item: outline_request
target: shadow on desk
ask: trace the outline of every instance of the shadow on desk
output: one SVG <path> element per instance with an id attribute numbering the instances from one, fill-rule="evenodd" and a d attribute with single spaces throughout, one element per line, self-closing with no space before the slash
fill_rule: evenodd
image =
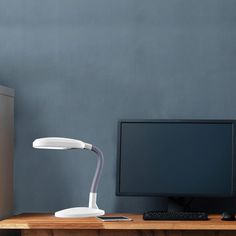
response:
<path id="1" fill-rule="evenodd" d="M 20 236 L 21 234 L 20 230 L 15 230 L 11 229 L 13 230 L 0 230 L 0 236 Z"/>

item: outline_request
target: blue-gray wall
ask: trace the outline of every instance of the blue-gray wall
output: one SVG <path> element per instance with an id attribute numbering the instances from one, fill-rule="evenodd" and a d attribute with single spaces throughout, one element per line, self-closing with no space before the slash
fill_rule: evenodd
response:
<path id="1" fill-rule="evenodd" d="M 106 158 L 104 171 L 99 189 L 99 206 L 108 211 L 132 211 L 141 212 L 146 209 L 164 206 L 165 200 L 156 198 L 124 198 L 115 196 L 117 119 L 126 118 L 236 118 L 236 0 L 79 0 L 0 0 L 0 84 L 16 88 L 15 128 L 16 132 L 15 165 L 15 212 L 38 211 L 52 211 L 71 206 L 87 205 L 89 187 L 96 162 L 91 153 L 87 152 L 69 151 L 64 152 L 32 150 L 31 145 L 34 138 L 45 136 L 61 136 L 77 138 L 96 144 L 103 150 Z"/>

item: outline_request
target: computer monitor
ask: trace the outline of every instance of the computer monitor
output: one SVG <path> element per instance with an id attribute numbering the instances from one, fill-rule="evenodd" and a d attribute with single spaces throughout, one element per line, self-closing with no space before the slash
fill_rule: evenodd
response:
<path id="1" fill-rule="evenodd" d="M 236 160 L 235 155 L 235 121 L 225 120 L 123 120 L 119 122 L 118 149 L 117 195 L 126 196 L 155 196 L 178 197 L 231 197 L 236 195 L 235 186 L 235 166 Z"/>

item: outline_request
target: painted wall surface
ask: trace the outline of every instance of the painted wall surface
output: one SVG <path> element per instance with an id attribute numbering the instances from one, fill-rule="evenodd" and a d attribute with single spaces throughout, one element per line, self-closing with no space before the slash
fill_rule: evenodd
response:
<path id="1" fill-rule="evenodd" d="M 75 0 L 0 0 L 0 84 L 16 88 L 15 132 L 15 212 L 44 211 L 53 211 L 67 207 L 87 205 L 89 188 L 96 163 L 93 153 L 82 151 L 43 151 L 32 149 L 31 145 L 34 138 L 46 136 L 61 136 L 81 139 L 96 144 L 105 152 L 105 167 L 99 188 L 98 205 L 108 212 L 138 212 L 165 207 L 165 199 L 155 198 L 115 197 L 116 165 L 117 121 L 124 118 L 236 118 L 236 0 Z M 202 200 L 199 207 L 213 207 L 231 208 L 235 204 L 234 200 L 219 200 L 215 201 Z"/>

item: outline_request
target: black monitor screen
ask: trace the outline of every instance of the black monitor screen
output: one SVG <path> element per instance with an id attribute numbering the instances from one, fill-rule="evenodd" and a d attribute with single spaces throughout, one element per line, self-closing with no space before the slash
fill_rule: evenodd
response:
<path id="1" fill-rule="evenodd" d="M 172 122 L 127 122 L 123 121 L 119 126 L 118 183 L 117 193 L 120 195 L 135 195 L 147 196 L 151 195 L 168 196 L 232 196 L 234 193 L 233 181 L 234 177 L 233 159 L 233 124 L 228 122 Z"/>

